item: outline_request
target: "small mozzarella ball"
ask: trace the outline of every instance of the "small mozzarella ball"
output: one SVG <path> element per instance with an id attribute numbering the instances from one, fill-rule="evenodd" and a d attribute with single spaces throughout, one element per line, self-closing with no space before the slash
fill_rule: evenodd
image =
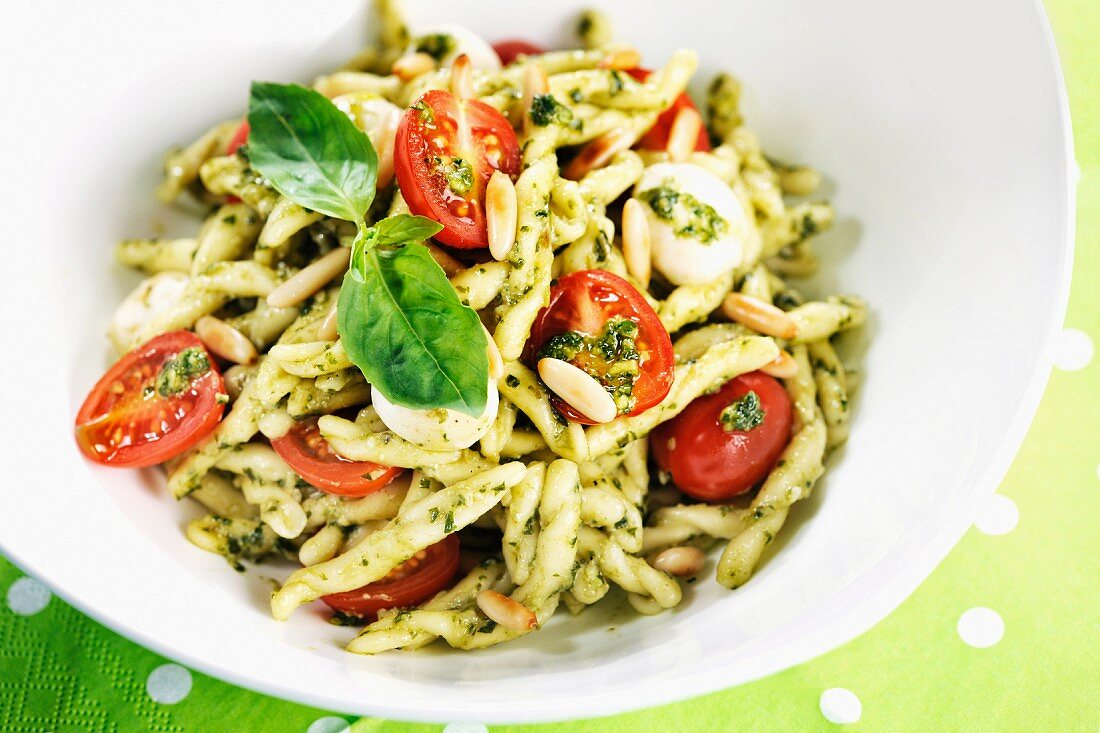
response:
<path id="1" fill-rule="evenodd" d="M 345 93 L 332 99 L 333 104 L 347 115 L 360 130 L 367 134 L 377 154 L 378 161 L 377 180 L 377 188 L 383 188 L 391 182 L 394 174 L 394 149 L 396 132 L 403 110 L 375 93 L 364 91 Z"/>
<path id="2" fill-rule="evenodd" d="M 464 54 L 469 58 L 472 68 L 491 71 L 501 69 L 500 59 L 489 43 L 468 28 L 453 24 L 441 24 L 419 30 L 408 48 L 407 54 L 422 50 L 432 55 L 431 51 L 423 48 L 424 43 L 432 44 L 434 36 L 447 36 L 450 41 L 444 41 L 447 50 L 437 60 L 441 66 L 450 66 L 459 55 Z"/>
<path id="3" fill-rule="evenodd" d="M 120 354 L 124 353 L 137 346 L 134 342 L 142 328 L 160 313 L 164 312 L 178 302 L 190 278 L 186 274 L 179 272 L 161 272 L 143 281 L 120 304 L 113 315 L 108 333 L 110 340 Z"/>
<path id="4" fill-rule="evenodd" d="M 468 448 L 478 441 L 489 429 L 497 416 L 499 400 L 496 386 L 490 378 L 485 409 L 480 416 L 473 417 L 457 411 L 441 408 L 429 410 L 412 409 L 393 404 L 372 385 L 371 392 L 373 405 L 378 416 L 386 427 L 405 440 L 427 449 L 436 450 L 451 450 Z"/>
<path id="5" fill-rule="evenodd" d="M 707 283 L 737 268 L 748 253 L 757 249 L 754 240 L 760 236 L 749 207 L 726 183 L 709 171 L 693 163 L 658 163 L 647 168 L 634 190 L 634 196 L 643 203 L 649 227 L 653 267 L 675 286 Z M 707 223 L 683 203 L 685 195 L 709 207 L 718 218 L 718 229 L 711 240 L 681 230 L 692 224 Z M 670 195 L 655 200 L 663 207 L 662 216 L 655 212 L 653 191 L 667 189 Z"/>

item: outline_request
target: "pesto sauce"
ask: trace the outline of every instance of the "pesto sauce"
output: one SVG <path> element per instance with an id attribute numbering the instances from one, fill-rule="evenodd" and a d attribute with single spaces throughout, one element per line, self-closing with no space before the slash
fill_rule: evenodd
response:
<path id="1" fill-rule="evenodd" d="M 598 381 L 612 397 L 620 414 L 630 413 L 636 402 L 633 392 L 634 385 L 640 373 L 641 356 L 638 351 L 635 340 L 638 332 L 638 326 L 634 321 L 617 316 L 608 320 L 600 334 L 592 336 L 575 331 L 568 331 L 552 336 L 538 352 L 538 358 L 554 358 L 573 363 Z"/>
<path id="2" fill-rule="evenodd" d="M 465 159 L 457 157 L 450 158 L 435 156 L 434 161 L 436 169 L 443 175 L 451 191 L 460 196 L 464 196 L 473 188 L 474 180 L 472 166 Z"/>
<path id="3" fill-rule="evenodd" d="M 670 223 L 674 228 L 676 236 L 696 239 L 705 245 L 716 240 L 728 230 L 728 222 L 717 213 L 714 208 L 691 195 L 675 188 L 673 179 L 666 179 L 661 185 L 641 192 L 637 197 L 645 202 L 659 218 Z"/>
<path id="4" fill-rule="evenodd" d="M 562 104 L 551 94 L 537 94 L 532 101 L 530 115 L 534 124 L 538 126 L 547 126 L 553 123 L 565 125 L 578 130 L 582 128 L 583 120 L 574 117 L 572 110 Z"/>
<path id="5" fill-rule="evenodd" d="M 189 387 L 193 378 L 203 375 L 210 370 L 210 364 L 204 350 L 198 347 L 189 347 L 164 363 L 156 376 L 156 392 L 163 397 L 175 396 L 180 394 Z"/>
<path id="6" fill-rule="evenodd" d="M 415 52 L 424 53 L 435 59 L 437 63 L 441 61 L 455 49 L 455 42 L 453 37 L 447 34 L 429 34 L 416 39 Z"/>
<path id="7" fill-rule="evenodd" d="M 723 429 L 728 432 L 738 431 L 749 432 L 764 423 L 765 413 L 760 402 L 759 397 L 755 392 L 750 390 L 743 396 L 726 407 L 721 413 L 719 419 Z"/>

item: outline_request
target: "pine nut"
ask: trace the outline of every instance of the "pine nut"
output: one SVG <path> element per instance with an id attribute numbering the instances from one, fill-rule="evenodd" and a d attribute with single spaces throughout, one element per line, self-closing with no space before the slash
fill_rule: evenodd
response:
<path id="1" fill-rule="evenodd" d="M 487 232 L 490 252 L 496 260 L 501 261 L 506 259 L 514 244 L 516 236 L 518 209 L 516 190 L 510 177 L 504 172 L 497 170 L 492 175 L 487 186 L 485 197 Z"/>
<path id="2" fill-rule="evenodd" d="M 235 328 L 215 317 L 207 315 L 200 318 L 194 325 L 195 332 L 211 352 L 218 356 L 238 364 L 252 364 L 258 357 L 258 352 L 250 340 Z"/>
<path id="3" fill-rule="evenodd" d="M 391 68 L 391 73 L 406 82 L 422 74 L 436 69 L 436 62 L 434 58 L 426 53 L 417 52 L 415 53 L 407 54 L 395 60 Z"/>
<path id="4" fill-rule="evenodd" d="M 482 323 L 487 339 L 487 351 L 489 366 L 489 377 L 494 383 L 504 375 L 504 363 L 502 355 L 497 345 L 493 336 Z"/>
<path id="5" fill-rule="evenodd" d="M 227 393 L 232 401 L 236 400 L 245 386 L 254 377 L 257 368 L 253 366 L 235 365 L 226 369 L 223 375 L 223 379 Z"/>
<path id="6" fill-rule="evenodd" d="M 702 118 L 696 109 L 689 107 L 682 107 L 677 113 L 670 128 L 669 136 L 666 148 L 671 162 L 685 162 L 694 150 L 702 125 Z"/>
<path id="7" fill-rule="evenodd" d="M 478 607 L 487 617 L 501 626 L 509 629 L 518 631 L 535 629 L 538 625 L 537 616 L 530 609 L 509 597 L 490 589 L 483 589 L 478 594 L 476 600 Z"/>
<path id="8" fill-rule="evenodd" d="M 790 339 L 797 334 L 797 326 L 789 315 L 772 304 L 751 296 L 733 292 L 725 297 L 722 304 L 722 312 L 732 320 L 760 333 L 777 338 Z"/>
<path id="9" fill-rule="evenodd" d="M 568 362 L 554 358 L 543 358 L 538 363 L 538 372 L 544 383 L 557 395 L 575 409 L 590 419 L 598 423 L 605 423 L 613 421 L 619 412 L 612 397 L 597 380 L 579 368 Z"/>
<path id="10" fill-rule="evenodd" d="M 563 172 L 563 177 L 573 180 L 579 180 L 590 171 L 606 164 L 615 155 L 630 148 L 635 142 L 635 134 L 624 128 L 616 128 L 593 140 L 583 147 L 573 160 L 568 164 Z"/>
<path id="11" fill-rule="evenodd" d="M 465 54 L 461 54 L 453 61 L 451 72 L 451 91 L 454 96 L 460 99 L 470 99 L 475 96 L 472 72 L 472 66 L 469 57 Z"/>
<path id="12" fill-rule="evenodd" d="M 337 276 L 342 274 L 347 268 L 350 258 L 350 248 L 340 247 L 320 258 L 301 270 L 270 292 L 267 297 L 268 305 L 275 308 L 291 307 L 300 303 L 319 291 Z"/>
<path id="13" fill-rule="evenodd" d="M 598 62 L 597 67 L 601 69 L 618 70 L 627 70 L 637 68 L 641 63 L 641 57 L 639 52 L 635 48 L 627 47 L 611 51 Z"/>
<path id="14" fill-rule="evenodd" d="M 523 130 L 525 135 L 529 135 L 533 124 L 530 114 L 535 96 L 548 93 L 548 80 L 544 68 L 538 63 L 531 63 L 525 68 L 523 106 Z"/>
<path id="15" fill-rule="evenodd" d="M 809 167 L 800 166 L 791 168 L 782 168 L 778 170 L 780 185 L 785 193 L 796 196 L 809 196 L 820 186 L 821 176 L 817 170 Z"/>
<path id="16" fill-rule="evenodd" d="M 334 303 L 318 327 L 317 338 L 322 341 L 336 341 L 338 334 L 337 326 L 338 324 L 338 303 Z"/>
<path id="17" fill-rule="evenodd" d="M 654 568 L 678 577 L 686 577 L 693 576 L 699 573 L 705 563 L 706 556 L 700 549 L 689 546 L 678 546 L 669 548 L 659 553 L 651 560 L 651 564 Z"/>
<path id="18" fill-rule="evenodd" d="M 622 248 L 627 270 L 644 287 L 648 287 L 651 276 L 651 242 L 648 221 L 642 203 L 636 199 L 630 198 L 624 204 L 622 216 Z"/>
<path id="19" fill-rule="evenodd" d="M 776 359 L 759 369 L 764 373 L 776 378 L 783 379 L 788 379 L 793 377 L 797 374 L 799 369 L 797 361 L 786 351 L 781 349 Z"/>

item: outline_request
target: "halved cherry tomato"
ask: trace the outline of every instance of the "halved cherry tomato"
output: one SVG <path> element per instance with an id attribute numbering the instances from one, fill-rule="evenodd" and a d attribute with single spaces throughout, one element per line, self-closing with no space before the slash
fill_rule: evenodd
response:
<path id="1" fill-rule="evenodd" d="M 89 458 L 103 464 L 120 467 L 139 467 L 159 464 L 190 449 L 214 430 L 224 411 L 224 384 L 213 359 L 197 336 L 188 331 L 176 331 L 158 336 L 129 352 L 110 368 L 91 390 L 76 416 L 76 439 L 81 449 Z"/>
<path id="2" fill-rule="evenodd" d="M 670 130 L 678 112 L 682 108 L 687 107 L 698 110 L 696 106 L 685 91 L 677 97 L 668 109 L 661 113 L 654 125 L 639 141 L 637 146 L 645 150 L 665 150 L 667 146 Z M 699 131 L 694 151 L 710 151 L 711 147 L 707 131 L 704 126 Z M 647 69 L 635 68 L 627 71 L 633 78 L 644 82 L 653 72 Z"/>
<path id="3" fill-rule="evenodd" d="M 343 496 L 360 497 L 374 492 L 392 482 L 404 469 L 396 467 L 389 467 L 369 462 L 351 461 L 337 454 L 320 434 L 317 416 L 297 422 L 285 435 L 271 440 L 271 446 L 295 472 L 312 485 L 324 492 Z"/>
<path id="4" fill-rule="evenodd" d="M 526 41 L 517 39 L 511 39 L 494 43 L 492 47 L 499 57 L 502 65 L 509 65 L 520 56 L 525 55 L 536 55 L 544 53 L 545 49 Z"/>
<path id="5" fill-rule="evenodd" d="M 426 600 L 450 584 L 459 565 L 459 541 L 456 534 L 451 534 L 441 541 L 422 550 L 380 580 L 355 590 L 322 596 L 322 600 L 333 609 L 352 616 L 369 617 L 384 609 L 412 606 Z"/>
<path id="6" fill-rule="evenodd" d="M 761 372 L 752 372 L 734 378 L 716 392 L 696 398 L 681 414 L 655 428 L 650 439 L 655 460 L 661 469 L 671 474 L 673 483 L 685 493 L 702 501 L 721 502 L 748 491 L 767 476 L 789 441 L 792 419 L 791 403 L 787 392 L 776 379 Z M 726 408 L 744 398 L 751 392 L 756 393 L 763 421 L 747 430 L 726 430 L 719 417 Z"/>
<path id="7" fill-rule="evenodd" d="M 445 244 L 464 249 L 486 247 L 488 243 L 484 209 L 484 193 L 488 180 L 496 169 L 515 177 L 520 171 L 520 152 L 514 131 L 505 117 L 495 109 L 477 100 L 461 100 L 446 91 L 431 90 L 406 112 L 397 129 L 394 155 L 395 171 L 400 190 L 412 213 L 433 219 L 445 227 L 435 238 Z"/>
<path id="8" fill-rule="evenodd" d="M 247 139 L 250 132 L 250 127 L 248 121 L 244 120 L 227 145 L 225 155 L 232 155 L 247 142 Z"/>
<path id="9" fill-rule="evenodd" d="M 657 404 L 666 396 L 672 384 L 674 373 L 674 354 L 669 334 L 652 308 L 641 294 L 627 281 L 605 270 L 585 270 L 567 274 L 558 280 L 551 290 L 549 304 L 540 311 L 533 325 L 527 358 L 533 362 L 539 351 L 553 336 L 571 331 L 594 337 L 600 336 L 609 320 L 618 317 L 637 323 L 637 334 L 633 337 L 638 354 L 640 371 L 633 385 L 634 407 L 625 415 L 636 415 Z M 553 400 L 555 408 L 568 419 L 583 424 L 594 423 L 555 396 Z M 572 358 L 573 363 L 584 369 L 588 367 L 602 373 L 601 365 Z"/>

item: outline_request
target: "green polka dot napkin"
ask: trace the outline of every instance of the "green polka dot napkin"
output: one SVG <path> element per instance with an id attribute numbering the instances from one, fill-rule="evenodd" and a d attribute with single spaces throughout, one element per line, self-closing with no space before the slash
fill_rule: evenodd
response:
<path id="1" fill-rule="evenodd" d="M 1100 731 L 1100 531 L 1100 359 L 1094 359 L 1094 343 L 1100 342 L 1100 293 L 1095 286 L 1100 258 L 1100 0 L 1048 0 L 1048 6 L 1067 73 L 1080 166 L 1078 244 L 1071 301 L 1053 375 L 1028 436 L 1006 480 L 947 559 L 901 607 L 865 635 L 817 659 L 756 682 L 673 705 L 602 719 L 544 726 L 492 726 L 492 733 L 563 731 L 614 733 L 656 731 L 1017 731 Z M 239 689 L 168 661 L 108 631 L 52 596 L 50 591 L 0 558 L 0 733 L 263 731 L 269 733 L 487 733 L 481 724 L 423 725 L 337 715 Z"/>

